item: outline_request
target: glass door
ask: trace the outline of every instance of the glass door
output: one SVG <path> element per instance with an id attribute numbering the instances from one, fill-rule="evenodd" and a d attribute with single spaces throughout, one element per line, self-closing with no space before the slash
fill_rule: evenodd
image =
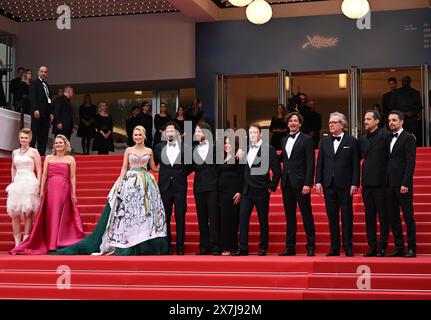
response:
<path id="1" fill-rule="evenodd" d="M 10 82 L 14 76 L 13 53 L 13 37 L 9 36 L 0 36 L 0 76 L 2 88 L 0 88 L 0 107 L 5 107 L 11 110 L 11 100 L 9 86 Z"/>
<path id="2" fill-rule="evenodd" d="M 160 104 L 162 103 L 166 103 L 168 107 L 168 111 L 169 115 L 173 118 L 175 118 L 176 112 L 179 105 L 179 90 L 158 90 L 156 96 L 156 108 L 153 108 L 153 118 L 156 114 L 160 113 Z"/>
<path id="3" fill-rule="evenodd" d="M 363 112 L 362 99 L 362 83 L 361 79 L 362 77 L 362 73 L 360 69 L 355 66 L 351 66 L 348 71 L 348 95 L 349 103 L 348 107 L 349 125 L 349 130 L 351 135 L 357 138 L 361 134 L 362 130 L 362 116 Z"/>

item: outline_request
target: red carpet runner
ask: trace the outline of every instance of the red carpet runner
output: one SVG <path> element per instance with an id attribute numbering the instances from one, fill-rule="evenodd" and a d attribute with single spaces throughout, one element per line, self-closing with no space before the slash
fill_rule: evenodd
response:
<path id="1" fill-rule="evenodd" d="M 305 236 L 300 215 L 298 215 L 298 257 L 279 257 L 275 255 L 260 257 L 254 255 L 247 257 L 199 257 L 194 255 L 153 257 L 51 257 L 47 256 L 13 257 L 5 254 L 13 245 L 10 220 L 6 213 L 6 194 L 4 190 L 10 179 L 10 159 L 0 159 L 0 252 L 0 298 L 115 299 L 431 299 L 431 255 L 431 219 L 431 148 L 419 148 L 415 175 L 414 200 L 419 257 L 415 259 L 393 258 L 363 258 L 359 255 L 367 250 L 362 197 L 356 196 L 354 200 L 354 251 L 358 257 L 327 258 L 322 255 L 329 250 L 329 235 L 323 198 L 313 194 L 313 206 L 316 225 L 317 257 L 312 258 L 303 256 L 305 249 Z M 92 231 L 102 209 L 109 189 L 119 174 L 122 156 L 77 156 L 77 187 L 78 205 L 85 224 L 86 231 Z M 281 252 L 284 248 L 285 234 L 285 223 L 280 189 L 271 196 L 270 215 L 270 242 L 269 253 Z M 195 206 L 193 198 L 191 176 L 189 182 L 189 193 L 187 219 L 186 253 L 192 254 L 198 248 L 198 231 Z M 56 270 L 61 264 L 71 269 L 71 290 L 62 290 L 57 281 L 62 274 Z M 257 218 L 254 213 L 250 230 L 251 253 L 256 252 L 259 233 Z"/>

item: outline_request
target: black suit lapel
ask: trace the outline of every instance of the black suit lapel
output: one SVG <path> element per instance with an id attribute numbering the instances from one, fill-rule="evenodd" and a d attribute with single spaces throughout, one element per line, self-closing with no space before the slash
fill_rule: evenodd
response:
<path id="1" fill-rule="evenodd" d="M 391 155 L 394 154 L 402 143 L 402 141 L 406 138 L 407 134 L 406 134 L 405 130 L 403 130 L 397 139 L 392 149 Z"/>
<path id="2" fill-rule="evenodd" d="M 298 136 L 295 141 L 292 147 L 291 155 L 290 155 L 289 159 L 292 158 L 297 147 L 298 146 L 299 146 L 302 141 L 303 135 L 300 133 L 298 133 Z"/>
<path id="3" fill-rule="evenodd" d="M 346 143 L 347 137 L 347 136 L 348 135 L 344 134 L 337 149 L 337 153 L 336 151 L 335 156 L 338 156 L 342 150 Z"/>

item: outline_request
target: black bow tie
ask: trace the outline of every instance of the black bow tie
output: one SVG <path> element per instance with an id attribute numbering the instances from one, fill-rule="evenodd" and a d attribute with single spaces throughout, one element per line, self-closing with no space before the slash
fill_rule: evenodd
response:
<path id="1" fill-rule="evenodd" d="M 298 133 L 297 131 L 296 133 L 292 134 L 288 134 L 288 138 L 292 138 L 295 139 L 295 138 Z"/>
<path id="2" fill-rule="evenodd" d="M 176 142 L 169 142 L 168 145 L 174 147 L 176 146 Z"/>
<path id="3" fill-rule="evenodd" d="M 259 146 L 257 145 L 251 145 L 250 148 L 259 148 Z"/>
<path id="4" fill-rule="evenodd" d="M 399 134 L 400 133 L 395 133 L 391 136 L 394 138 L 398 138 Z"/>
<path id="5" fill-rule="evenodd" d="M 336 141 L 340 141 L 341 140 L 341 136 L 338 137 L 332 136 L 331 135 L 332 141 L 338 140 Z"/>

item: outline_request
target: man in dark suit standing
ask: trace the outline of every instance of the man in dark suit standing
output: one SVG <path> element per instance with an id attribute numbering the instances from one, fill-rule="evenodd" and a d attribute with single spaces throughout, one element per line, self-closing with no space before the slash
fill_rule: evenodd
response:
<path id="1" fill-rule="evenodd" d="M 386 119 L 387 119 L 389 112 L 392 111 L 392 98 L 393 94 L 397 89 L 397 80 L 395 77 L 391 77 L 388 79 L 388 83 L 390 91 L 386 92 L 383 96 L 382 101 L 382 112 L 383 112 L 382 116 Z"/>
<path id="2" fill-rule="evenodd" d="M 389 147 L 389 159 L 387 171 L 387 179 L 386 198 L 391 228 L 394 236 L 395 246 L 395 250 L 387 256 L 396 257 L 404 255 L 404 240 L 400 216 L 400 206 L 402 210 L 407 231 L 407 237 L 408 249 L 406 257 L 416 257 L 416 226 L 414 217 L 413 196 L 413 177 L 415 168 L 416 154 L 416 140 L 414 136 L 403 129 L 404 115 L 398 111 L 393 111 L 389 113 L 388 123 L 392 136 Z"/>
<path id="3" fill-rule="evenodd" d="M 70 100 L 73 96 L 74 92 L 72 86 L 65 86 L 63 95 L 57 98 L 54 103 L 54 114 L 55 130 L 55 134 L 63 134 L 69 141 L 74 127 L 73 114 L 73 108 Z"/>
<path id="4" fill-rule="evenodd" d="M 133 132 L 134 128 L 138 125 L 143 125 L 142 121 L 140 116 L 142 112 L 142 108 L 140 106 L 136 105 L 131 108 L 132 116 L 126 120 L 126 130 L 128 138 L 127 143 L 128 146 L 132 146 L 134 145 L 133 136 Z"/>
<path id="5" fill-rule="evenodd" d="M 29 88 L 29 92 L 31 109 L 31 129 L 33 133 L 31 144 L 32 148 L 36 146 L 41 156 L 45 155 L 48 138 L 50 124 L 54 117 L 51 102 L 52 99 L 49 87 L 46 81 L 48 74 L 48 68 L 44 66 L 41 66 L 38 71 L 38 77 L 32 81 Z"/>
<path id="6" fill-rule="evenodd" d="M 9 91 L 12 96 L 12 105 L 14 106 L 13 110 L 18 111 L 19 111 L 18 98 L 19 89 L 22 78 L 25 72 L 25 70 L 22 66 L 17 69 L 16 77 L 10 81 L 10 87 Z"/>
<path id="7" fill-rule="evenodd" d="M 188 148 L 181 144 L 181 140 L 178 126 L 173 122 L 168 122 L 164 129 L 167 141 L 162 141 L 156 145 L 155 154 L 155 158 L 156 164 L 160 163 L 158 179 L 158 184 L 166 214 L 168 237 L 169 244 L 171 245 L 172 240 L 170 223 L 172 215 L 172 205 L 175 209 L 176 235 L 176 251 L 177 255 L 184 255 L 185 245 L 185 219 L 187 207 L 187 191 L 188 187 L 187 176 L 191 171 L 191 168 L 185 164 L 184 158 L 185 150 L 192 152 Z M 172 250 L 169 251 L 172 255 Z"/>
<path id="8" fill-rule="evenodd" d="M 347 130 L 348 124 L 345 116 L 338 112 L 330 113 L 329 124 L 330 136 L 321 140 L 317 162 L 316 179 L 316 192 L 320 195 L 324 194 L 325 200 L 325 204 L 328 217 L 331 239 L 331 249 L 327 256 L 340 256 L 340 248 L 339 212 L 341 208 L 342 230 L 342 243 L 346 256 L 353 256 L 352 246 L 353 230 L 353 209 L 352 201 L 353 197 L 358 191 L 360 176 L 359 151 L 358 140 L 344 132 Z"/>
<path id="9" fill-rule="evenodd" d="M 142 112 L 139 116 L 140 119 L 137 121 L 146 129 L 147 135 L 145 145 L 150 148 L 152 147 L 153 141 L 153 118 L 151 114 L 151 107 L 148 101 L 146 101 L 142 103 Z"/>
<path id="10" fill-rule="evenodd" d="M 195 139 L 200 142 L 193 148 L 193 168 L 195 172 L 194 183 L 193 188 L 196 206 L 199 228 L 199 251 L 195 254 L 200 255 L 207 255 L 212 253 L 212 255 L 221 255 L 220 224 L 220 218 L 218 198 L 218 167 L 216 163 L 215 148 L 208 138 L 211 133 L 211 127 L 206 123 L 202 122 L 197 124 L 195 131 Z"/>
<path id="11" fill-rule="evenodd" d="M 286 250 L 278 255 L 283 256 L 292 256 L 296 255 L 296 233 L 297 229 L 296 208 L 298 203 L 302 217 L 307 238 L 307 256 L 315 256 L 315 228 L 311 204 L 311 188 L 313 184 L 315 161 L 314 143 L 311 137 L 299 131 L 304 120 L 302 115 L 296 112 L 291 112 L 286 117 L 286 121 L 288 125 L 290 133 L 285 137 L 281 141 L 283 160 L 283 167 L 281 185 L 287 225 L 286 232 Z"/>
<path id="12" fill-rule="evenodd" d="M 364 120 L 364 125 L 367 133 L 360 138 L 360 145 L 361 155 L 363 159 L 362 168 L 362 195 L 365 208 L 365 214 L 367 241 L 370 249 L 364 255 L 365 257 L 376 256 L 385 256 L 389 234 L 389 219 L 386 206 L 385 196 L 386 174 L 388 159 L 388 149 L 391 136 L 390 132 L 383 129 L 379 129 L 379 125 L 381 121 L 381 116 L 379 112 L 370 110 L 365 113 Z M 379 245 L 377 242 L 377 213 L 380 224 L 380 240 Z"/>
<path id="13" fill-rule="evenodd" d="M 246 158 L 248 163 L 244 166 L 244 184 L 240 206 L 240 228 L 239 239 L 240 245 L 239 250 L 231 254 L 237 256 L 248 255 L 248 242 L 250 217 L 254 206 L 256 207 L 260 226 L 260 239 L 258 255 L 265 256 L 269 243 L 269 230 L 268 215 L 269 209 L 270 193 L 275 191 L 279 182 L 281 171 L 279 159 L 276 153 L 275 148 L 262 140 L 261 127 L 257 124 L 252 124 L 249 128 L 249 137 L 250 143 Z M 269 173 L 271 169 L 273 175 L 271 179 Z"/>

